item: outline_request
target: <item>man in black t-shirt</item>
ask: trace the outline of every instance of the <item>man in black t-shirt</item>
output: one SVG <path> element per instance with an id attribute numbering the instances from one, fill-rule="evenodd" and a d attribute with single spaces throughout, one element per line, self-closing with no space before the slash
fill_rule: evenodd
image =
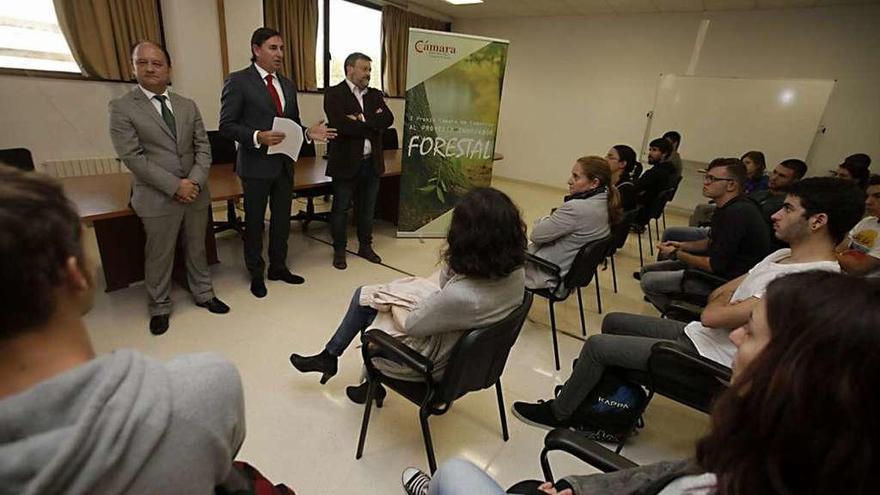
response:
<path id="1" fill-rule="evenodd" d="M 672 149 L 672 144 L 667 140 L 660 137 L 649 142 L 648 163 L 653 166 L 643 173 L 635 183 L 635 190 L 638 204 L 642 207 L 636 220 L 638 225 L 644 225 L 648 219 L 648 209 L 661 192 L 672 187 L 675 183 L 675 179 L 681 176 L 676 173 L 675 165 L 668 160 Z"/>
<path id="2" fill-rule="evenodd" d="M 718 206 L 712 220 L 711 233 L 708 238 L 689 242 L 666 241 L 658 244 L 658 254 L 664 261 L 644 266 L 641 271 L 641 286 L 648 299 L 659 309 L 664 310 L 668 306 L 671 296 L 683 293 L 708 296 L 713 287 L 690 279 L 683 283 L 684 270 L 690 267 L 712 273 L 727 279 L 733 279 L 745 273 L 770 252 L 770 235 L 757 204 L 742 193 L 747 178 L 745 165 L 737 158 L 717 158 L 710 163 L 703 180 L 703 195 L 715 201 Z"/>

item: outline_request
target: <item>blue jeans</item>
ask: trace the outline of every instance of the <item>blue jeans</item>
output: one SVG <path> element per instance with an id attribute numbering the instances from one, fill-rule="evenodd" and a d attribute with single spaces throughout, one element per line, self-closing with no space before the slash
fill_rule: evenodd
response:
<path id="1" fill-rule="evenodd" d="M 469 461 L 459 458 L 453 458 L 443 463 L 433 476 L 429 486 L 429 495 L 505 495 L 505 490 L 499 485 L 484 471 Z"/>
<path id="2" fill-rule="evenodd" d="M 359 305 L 361 286 L 354 291 L 348 310 L 336 331 L 326 345 L 325 350 L 330 354 L 337 357 L 341 356 L 357 335 L 362 332 L 371 324 L 378 312 L 374 309 L 368 306 L 363 306 Z"/>

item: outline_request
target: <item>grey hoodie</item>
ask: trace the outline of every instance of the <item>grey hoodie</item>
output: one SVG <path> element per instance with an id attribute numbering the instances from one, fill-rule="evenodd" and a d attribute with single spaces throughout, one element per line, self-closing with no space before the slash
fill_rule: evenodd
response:
<path id="1" fill-rule="evenodd" d="M 245 437 L 242 382 L 234 366 L 219 356 L 211 354 L 186 355 L 163 364 L 130 349 L 102 356 L 38 384 L 23 392 L 0 400 L 0 494 L 142 494 L 167 493 L 210 494 L 229 474 L 231 462 Z"/>

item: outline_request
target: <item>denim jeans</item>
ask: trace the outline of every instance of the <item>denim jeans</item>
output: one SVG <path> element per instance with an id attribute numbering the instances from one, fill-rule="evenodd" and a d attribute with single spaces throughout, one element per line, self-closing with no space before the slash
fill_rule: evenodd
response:
<path id="1" fill-rule="evenodd" d="M 365 330 L 372 323 L 378 311 L 368 306 L 362 306 L 359 304 L 361 289 L 359 286 L 354 292 L 347 311 L 336 331 L 326 345 L 325 350 L 330 354 L 337 357 L 341 356 L 357 335 Z"/>
<path id="2" fill-rule="evenodd" d="M 504 495 L 506 491 L 484 471 L 469 461 L 459 458 L 453 458 L 443 463 L 434 474 L 429 485 L 429 495 Z"/>

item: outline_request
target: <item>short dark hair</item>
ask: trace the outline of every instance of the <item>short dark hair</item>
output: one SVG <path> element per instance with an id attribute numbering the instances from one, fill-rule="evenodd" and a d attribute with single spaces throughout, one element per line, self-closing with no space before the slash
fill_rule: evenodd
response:
<path id="1" fill-rule="evenodd" d="M 880 284 L 877 280 L 818 270 L 792 274 L 777 278 L 768 284 L 765 297 L 766 318 L 771 337 L 769 342 L 739 374 L 733 384 L 719 396 L 712 408 L 710 433 L 697 445 L 696 458 L 700 468 L 717 476 L 717 492 L 726 494 L 813 493 L 873 493 L 880 460 L 880 431 L 875 420 L 880 412 L 876 378 L 880 372 L 880 305 Z"/>
<path id="2" fill-rule="evenodd" d="M 870 156 L 864 153 L 858 153 L 847 156 L 844 160 L 844 162 L 853 164 L 855 166 L 862 168 L 869 168 L 872 161 Z"/>
<path id="3" fill-rule="evenodd" d="M 171 67 L 172 65 L 170 54 L 164 46 L 160 44 L 150 40 L 141 40 L 134 44 L 131 49 L 131 58 L 134 59 L 134 53 L 138 46 L 144 44 L 148 44 L 153 46 L 161 50 L 165 56 L 168 67 Z"/>
<path id="4" fill-rule="evenodd" d="M 805 209 L 804 217 L 808 217 L 820 213 L 826 214 L 828 218 L 828 230 L 835 244 L 840 243 L 846 235 L 861 219 L 864 214 L 865 206 L 865 193 L 858 185 L 849 180 L 827 177 L 812 177 L 793 183 L 787 193 L 800 199 L 801 206 Z"/>
<path id="5" fill-rule="evenodd" d="M 880 175 L 876 174 L 871 174 L 868 180 L 868 186 L 873 186 L 880 185 Z"/>
<path id="6" fill-rule="evenodd" d="M 720 167 L 724 167 L 737 185 L 741 192 L 745 189 L 745 184 L 748 179 L 746 166 L 744 164 L 740 159 L 734 158 L 714 158 L 709 164 L 707 170 L 711 170 Z"/>
<path id="7" fill-rule="evenodd" d="M 869 169 L 862 162 L 854 161 L 845 161 L 838 166 L 846 170 L 847 170 L 859 186 L 863 189 L 867 187 L 870 174 Z"/>
<path id="8" fill-rule="evenodd" d="M 764 153 L 760 151 L 753 150 L 746 152 L 743 156 L 742 154 L 741 160 L 743 161 L 747 158 L 751 160 L 757 167 L 756 172 L 756 177 L 763 175 L 766 168 L 766 161 Z"/>
<path id="9" fill-rule="evenodd" d="M 26 172 L 0 164 L 0 226 L 0 318 L 0 338 L 9 337 L 21 331 L 45 324 L 55 310 L 54 288 L 60 284 L 62 271 L 70 256 L 83 260 L 80 218 L 73 204 L 65 197 L 62 187 L 56 180 L 35 172 Z"/>
<path id="10" fill-rule="evenodd" d="M 501 191 L 491 188 L 477 188 L 464 195 L 453 210 L 451 222 L 447 235 L 447 245 L 440 256 L 455 273 L 467 276 L 482 278 L 499 278 L 507 275 L 523 265 L 525 261 L 526 237 L 525 233 L 526 229 L 519 210 L 509 197 Z"/>
<path id="11" fill-rule="evenodd" d="M 270 38 L 276 36 L 281 37 L 280 32 L 272 28 L 264 27 L 260 27 L 253 32 L 251 39 L 251 62 L 256 62 L 256 57 L 253 53 L 253 46 L 261 47 L 264 42 Z"/>
<path id="12" fill-rule="evenodd" d="M 652 147 L 657 148 L 667 156 L 672 152 L 672 145 L 667 139 L 663 138 L 657 138 L 652 140 L 649 144 L 649 148 Z"/>
<path id="13" fill-rule="evenodd" d="M 795 179 L 798 180 L 802 178 L 806 173 L 808 169 L 807 164 L 803 160 L 797 159 L 787 159 L 780 162 L 780 165 L 792 170 L 795 174 Z"/>
<path id="14" fill-rule="evenodd" d="M 663 134 L 662 138 L 673 141 L 674 143 L 679 144 L 681 143 L 681 135 L 679 132 L 675 131 L 667 131 L 667 132 Z"/>
<path id="15" fill-rule="evenodd" d="M 346 70 L 348 66 L 355 67 L 357 60 L 364 60 L 372 63 L 372 59 L 367 55 L 360 52 L 354 52 L 347 56 L 344 62 L 344 70 Z"/>

